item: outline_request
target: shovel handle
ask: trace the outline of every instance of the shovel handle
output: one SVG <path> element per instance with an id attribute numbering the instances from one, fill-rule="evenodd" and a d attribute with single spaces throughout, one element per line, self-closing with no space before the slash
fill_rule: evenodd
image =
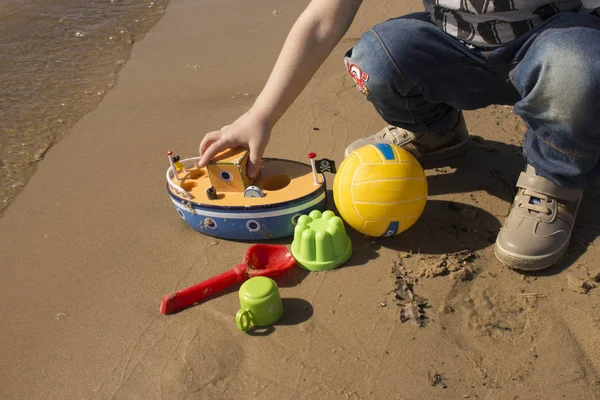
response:
<path id="1" fill-rule="evenodd" d="M 160 310 L 162 314 L 168 315 L 190 306 L 210 296 L 215 293 L 219 292 L 236 283 L 243 278 L 233 269 L 199 283 L 171 294 L 165 296 L 161 303 Z"/>

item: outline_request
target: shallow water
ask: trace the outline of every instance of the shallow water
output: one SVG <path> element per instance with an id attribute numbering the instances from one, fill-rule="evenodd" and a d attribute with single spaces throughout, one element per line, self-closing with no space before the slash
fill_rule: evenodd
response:
<path id="1" fill-rule="evenodd" d="M 68 0 L 3 0 L 0 6 L 0 214 L 23 188 L 34 171 L 35 165 L 52 145 L 70 130 L 77 120 L 97 106 L 105 93 L 115 84 L 117 73 L 128 58 L 133 43 L 141 38 L 162 16 L 169 0 L 116 0 L 94 1 Z"/>

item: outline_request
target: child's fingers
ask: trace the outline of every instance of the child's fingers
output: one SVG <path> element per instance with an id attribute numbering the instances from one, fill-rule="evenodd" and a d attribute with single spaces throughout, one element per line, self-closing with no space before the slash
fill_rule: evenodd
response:
<path id="1" fill-rule="evenodd" d="M 202 156 L 209 147 L 215 142 L 220 139 L 221 135 L 222 135 L 221 131 L 214 131 L 205 135 L 200 144 L 199 149 L 199 155 Z"/>
<path id="2" fill-rule="evenodd" d="M 220 138 L 212 143 L 203 153 L 200 160 L 198 164 L 200 168 L 206 166 L 211 159 L 220 152 L 225 149 L 231 147 L 235 147 L 231 142 L 224 138 Z"/>
<path id="3" fill-rule="evenodd" d="M 250 162 L 248 168 L 248 174 L 250 178 L 256 178 L 260 172 L 262 157 L 266 146 L 258 141 L 252 141 L 249 145 L 249 160 Z"/>

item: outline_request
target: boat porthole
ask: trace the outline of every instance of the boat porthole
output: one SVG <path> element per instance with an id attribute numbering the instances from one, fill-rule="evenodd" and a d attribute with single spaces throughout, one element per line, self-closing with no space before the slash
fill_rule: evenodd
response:
<path id="1" fill-rule="evenodd" d="M 260 225 L 258 221 L 253 220 L 249 220 L 246 224 L 246 226 L 250 233 L 251 232 L 256 232 L 260 231 Z"/>
<path id="2" fill-rule="evenodd" d="M 301 214 L 296 214 L 292 216 L 291 221 L 293 225 L 297 225 L 298 219 L 303 215 Z"/>
<path id="3" fill-rule="evenodd" d="M 232 177 L 230 173 L 226 171 L 221 171 L 220 174 L 221 179 L 224 181 L 228 182 L 232 180 Z"/>
<path id="4" fill-rule="evenodd" d="M 203 223 L 204 227 L 211 229 L 216 229 L 217 227 L 217 225 L 215 221 L 208 217 L 204 219 Z"/>
<path id="5" fill-rule="evenodd" d="M 181 218 L 185 220 L 185 215 L 182 210 L 178 209 L 177 208 L 177 212 Z"/>

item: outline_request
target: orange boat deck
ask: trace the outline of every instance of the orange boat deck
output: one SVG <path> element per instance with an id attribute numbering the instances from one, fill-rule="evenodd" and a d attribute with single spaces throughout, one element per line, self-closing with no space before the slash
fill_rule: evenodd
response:
<path id="1" fill-rule="evenodd" d="M 323 174 L 316 174 L 319 184 L 315 186 L 312 170 L 309 165 L 287 160 L 277 159 L 264 159 L 262 164 L 261 173 L 253 185 L 258 187 L 264 192 L 264 197 L 251 198 L 245 197 L 243 192 L 217 192 L 217 199 L 209 200 L 205 191 L 213 185 L 206 169 L 188 168 L 186 172 L 178 172 L 179 181 L 173 178 L 173 182 L 189 193 L 192 202 L 222 206 L 251 206 L 275 204 L 301 198 L 314 192 L 322 186 L 324 179 Z M 183 200 L 188 200 L 176 192 L 174 188 L 169 185 L 170 192 Z"/>

